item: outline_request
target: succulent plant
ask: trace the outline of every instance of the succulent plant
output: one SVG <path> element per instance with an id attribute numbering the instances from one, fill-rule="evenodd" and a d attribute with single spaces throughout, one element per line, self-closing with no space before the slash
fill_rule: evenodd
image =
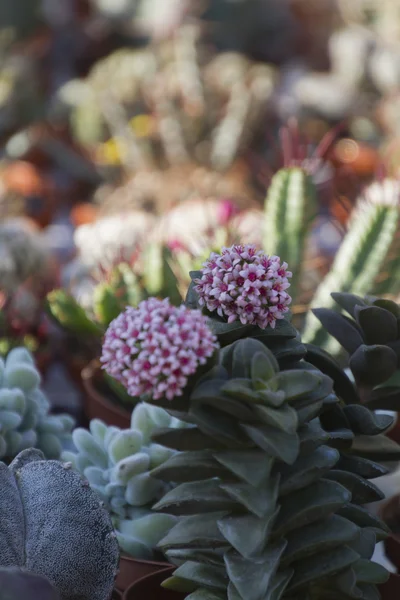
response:
<path id="1" fill-rule="evenodd" d="M 78 452 L 64 452 L 63 459 L 71 462 L 74 468 L 84 476 L 110 513 L 121 550 L 136 558 L 149 559 L 153 557 L 157 543 L 165 535 L 176 520 L 173 516 L 153 514 L 150 507 L 169 487 L 149 476 L 149 471 L 160 465 L 175 452 L 151 441 L 151 433 L 159 427 L 182 428 L 185 424 L 170 416 L 162 409 L 139 403 L 133 410 L 131 420 L 131 428 L 124 430 L 111 426 L 107 427 L 102 421 L 95 419 L 90 422 L 90 431 L 79 428 L 73 432 L 73 440 Z"/>
<path id="2" fill-rule="evenodd" d="M 382 493 L 370 480 L 388 471 L 373 460 L 374 452 L 381 460 L 399 458 L 398 445 L 382 446 L 382 434 L 392 423 L 392 417 L 377 414 L 354 402 L 347 389 L 334 391 L 331 377 L 307 360 L 319 349 L 303 346 L 296 331 L 285 318 L 277 320 L 273 329 L 270 324 L 240 323 L 240 310 L 229 324 L 227 314 L 204 308 L 204 321 L 217 338 L 222 348 L 216 366 L 208 362 L 208 372 L 191 370 L 190 382 L 173 397 L 158 394 L 159 381 L 168 376 L 168 367 L 158 363 L 157 377 L 143 398 L 152 405 L 160 406 L 190 425 L 182 430 L 168 428 L 153 432 L 152 440 L 178 452 L 150 472 L 151 477 L 174 485 L 152 510 L 177 517 L 177 522 L 158 545 L 177 570 L 163 585 L 187 593 L 190 600 L 252 600 L 288 598 L 377 598 L 375 585 L 385 581 L 389 575 L 384 568 L 371 561 L 376 542 L 387 535 L 387 527 L 361 505 L 382 499 Z M 216 276 L 212 285 L 221 280 L 220 267 L 226 267 L 226 276 L 232 272 L 227 259 L 239 251 L 233 247 L 219 257 L 209 258 L 218 265 L 211 274 Z M 186 303 L 196 309 L 199 305 L 198 282 L 209 273 L 205 268 L 204 273 L 196 274 Z M 166 324 L 156 343 L 168 336 L 169 327 L 178 336 L 185 328 L 188 318 Z M 134 344 L 136 333 L 129 334 L 122 328 L 114 331 L 116 343 Z M 151 337 L 160 329 L 150 317 L 147 332 Z M 135 352 L 127 357 L 132 374 L 137 369 Z M 112 375 L 113 358 L 107 355 L 105 365 Z M 115 346 L 115 357 L 124 362 Z"/>
<path id="3" fill-rule="evenodd" d="M 39 575 L 34 574 L 19 568 L 13 567 L 7 568 L 0 568 L 0 600 L 13 600 L 17 598 L 23 598 L 26 600 L 60 600 L 60 596 L 57 591 L 47 578 Z"/>
<path id="4" fill-rule="evenodd" d="M 60 594 L 61 600 L 107 600 L 111 595 L 118 566 L 119 554 L 118 545 L 108 513 L 101 505 L 96 495 L 68 465 L 55 460 L 46 460 L 39 450 L 29 449 L 20 453 L 8 467 L 4 463 L 0 463 L 0 501 L 3 518 L 2 535 L 0 546 L 0 564 L 4 567 L 14 567 L 26 570 L 35 575 L 47 578 Z"/>
<path id="5" fill-rule="evenodd" d="M 68 415 L 49 415 L 50 404 L 40 387 L 40 375 L 36 368 L 32 355 L 23 347 L 11 349 L 4 362 L 0 358 L 0 458 L 10 460 L 24 449 L 32 447 L 40 449 L 47 458 L 58 459 L 61 453 L 63 445 L 67 444 L 71 439 L 71 432 L 74 425 L 74 419 Z"/>

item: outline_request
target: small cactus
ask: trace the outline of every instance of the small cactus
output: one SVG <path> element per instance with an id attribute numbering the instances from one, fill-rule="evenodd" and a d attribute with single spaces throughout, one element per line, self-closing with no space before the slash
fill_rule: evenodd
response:
<path id="1" fill-rule="evenodd" d="M 21 452 L 8 467 L 0 462 L 0 504 L 2 516 L 2 535 L 0 541 L 0 564 L 5 567 L 17 567 L 48 579 L 58 591 L 62 600 L 106 600 L 111 596 L 119 558 L 118 546 L 109 516 L 101 506 L 94 491 L 84 485 L 79 475 L 58 461 L 46 461 L 41 451 L 31 449 Z"/>
<path id="2" fill-rule="evenodd" d="M 164 462 L 175 452 L 151 442 L 151 433 L 158 428 L 184 428 L 184 423 L 172 418 L 162 409 L 139 403 L 132 413 L 130 429 L 122 430 L 117 427 L 107 426 L 100 420 L 92 420 L 90 424 L 90 432 L 80 427 L 73 432 L 73 439 L 77 452 L 64 452 L 63 459 L 69 461 L 86 479 L 110 513 L 121 549 L 136 558 L 149 559 L 153 558 L 154 548 L 175 522 L 175 518 L 168 515 L 160 515 L 151 513 L 151 506 L 170 488 L 150 477 L 149 471 Z"/>
<path id="3" fill-rule="evenodd" d="M 46 397 L 40 388 L 40 375 L 36 368 L 31 355 L 23 346 L 10 351 L 5 361 L 0 358 L 0 459 L 10 459 L 26 448 L 33 447 L 40 449 L 46 457 L 55 459 L 59 458 L 64 444 L 70 441 L 74 421 L 72 417 L 66 414 L 54 416 L 49 414 L 50 405 Z"/>

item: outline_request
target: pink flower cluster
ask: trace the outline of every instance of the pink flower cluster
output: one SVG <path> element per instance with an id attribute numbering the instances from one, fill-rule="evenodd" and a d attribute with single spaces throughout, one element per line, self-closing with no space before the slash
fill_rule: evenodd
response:
<path id="1" fill-rule="evenodd" d="M 292 299 L 286 291 L 289 286 L 288 278 L 292 276 L 291 272 L 287 271 L 287 263 L 281 263 L 279 256 L 269 256 L 261 251 L 257 251 L 254 245 L 234 245 L 229 248 L 223 248 L 221 254 L 212 253 L 207 261 L 203 264 L 202 277 L 195 280 L 200 306 L 205 307 L 210 311 L 216 311 L 222 317 L 227 317 L 229 324 L 239 319 L 242 324 L 254 324 L 263 329 L 269 325 L 274 329 L 277 319 L 282 319 Z"/>
<path id="2" fill-rule="evenodd" d="M 217 340 L 207 325 L 207 320 L 199 310 L 191 310 L 182 305 L 179 308 L 171 305 L 168 299 L 162 300 L 151 298 L 140 303 L 137 308 L 129 307 L 112 322 L 106 332 L 103 345 L 101 361 L 106 372 L 121 383 L 131 396 L 151 395 L 154 400 L 164 397 L 171 400 L 176 396 L 180 396 L 188 381 L 188 377 L 196 372 L 199 365 L 204 364 L 218 346 Z"/>

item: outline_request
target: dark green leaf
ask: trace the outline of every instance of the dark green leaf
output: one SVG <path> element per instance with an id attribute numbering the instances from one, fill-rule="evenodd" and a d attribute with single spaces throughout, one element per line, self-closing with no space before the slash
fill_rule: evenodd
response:
<path id="1" fill-rule="evenodd" d="M 397 336 L 397 319 L 391 312 L 377 306 L 373 306 L 369 307 L 357 307 L 355 310 L 355 318 L 362 330 L 364 335 L 365 344 L 384 344 L 396 340 Z"/>
<path id="2" fill-rule="evenodd" d="M 335 482 L 324 479 L 322 479 L 310 485 L 287 496 L 282 498 L 280 512 L 278 516 L 274 530 L 276 534 L 283 535 L 292 530 L 302 527 L 322 518 L 326 517 L 339 509 L 351 500 L 351 495 L 349 491 L 341 485 Z"/>
<path id="3" fill-rule="evenodd" d="M 178 483 L 187 481 L 187 482 L 205 479 L 209 479 L 213 477 L 229 477 L 229 472 L 213 458 L 211 451 L 204 450 L 196 451 L 182 452 L 171 457 L 161 465 L 150 471 L 150 476 L 166 481 L 173 481 Z"/>
<path id="4" fill-rule="evenodd" d="M 274 545 L 270 544 L 266 551 L 256 559 L 247 560 L 234 551 L 228 552 L 225 558 L 226 567 L 230 580 L 238 591 L 241 596 L 247 600 L 264 600 L 272 578 L 275 574 L 277 570 L 281 556 L 287 543 L 283 540 Z"/>
<path id="5" fill-rule="evenodd" d="M 315 555 L 350 542 L 358 535 L 359 529 L 354 523 L 337 515 L 331 515 L 325 519 L 290 532 L 286 537 L 288 543 L 281 562 L 282 566 L 286 566 L 297 560 Z"/>
<path id="6" fill-rule="evenodd" d="M 362 528 L 358 528 L 358 533 L 356 537 L 347 545 L 359 554 L 361 558 L 366 558 L 370 559 L 373 555 L 375 550 L 376 542 L 376 533 L 374 529 L 366 527 Z"/>
<path id="7" fill-rule="evenodd" d="M 279 477 L 265 481 L 261 486 L 256 488 L 246 483 L 221 483 L 220 488 L 226 492 L 228 496 L 242 505 L 251 513 L 260 518 L 266 517 L 266 515 L 273 513 L 277 502 L 279 486 Z"/>
<path id="8" fill-rule="evenodd" d="M 306 356 L 306 360 L 310 362 L 333 380 L 335 393 L 347 404 L 352 404 L 359 403 L 360 401 L 357 391 L 354 385 L 340 366 L 335 359 L 322 349 L 310 344 L 306 344 L 306 348 L 307 352 Z"/>
<path id="9" fill-rule="evenodd" d="M 172 590 L 181 593 L 185 593 L 185 599 L 187 594 L 195 591 L 198 585 L 187 579 L 183 579 L 174 575 L 166 579 L 161 583 L 161 587 L 162 587 L 168 590 Z"/>
<path id="10" fill-rule="evenodd" d="M 188 596 L 186 596 L 186 600 L 226 600 L 226 598 L 225 594 L 221 594 L 216 592 L 200 588 Z"/>
<path id="11" fill-rule="evenodd" d="M 313 314 L 318 318 L 325 330 L 337 340 L 349 354 L 353 354 L 359 346 L 363 344 L 364 342 L 362 335 L 356 323 L 349 320 L 339 313 L 333 310 L 325 308 L 312 309 Z"/>
<path id="12" fill-rule="evenodd" d="M 340 456 L 338 451 L 327 446 L 319 446 L 312 454 L 306 455 L 300 455 L 294 464 L 290 466 L 286 465 L 281 466 L 280 470 L 281 476 L 280 497 L 305 487 L 322 477 L 336 464 Z"/>
<path id="13" fill-rule="evenodd" d="M 373 306 L 377 306 L 390 312 L 397 318 L 400 318 L 400 309 L 399 305 L 395 302 L 391 300 L 387 299 L 378 299 L 373 302 Z"/>
<path id="14" fill-rule="evenodd" d="M 189 275 L 191 280 L 193 281 L 197 279 L 201 279 L 202 275 L 202 270 L 192 270 L 194 271 L 189 271 Z"/>
<path id="15" fill-rule="evenodd" d="M 362 598 L 362 592 L 357 586 L 357 580 L 356 575 L 353 569 L 350 567 L 329 578 L 324 581 L 324 587 L 329 588 L 328 592 L 333 592 L 335 600 L 343 594 L 345 599 L 349 598 L 360 599 Z"/>
<path id="16" fill-rule="evenodd" d="M 253 515 L 245 515 L 237 516 L 227 515 L 218 521 L 218 526 L 223 536 L 243 557 L 248 558 L 255 555 L 258 555 L 264 551 L 269 538 L 270 533 L 280 508 L 275 508 L 275 510 L 261 519 Z"/>
<path id="17" fill-rule="evenodd" d="M 271 376 L 275 374 L 278 370 L 278 366 L 276 360 L 270 352 L 264 347 L 262 343 L 250 337 L 241 339 L 235 343 L 232 358 L 232 372 L 236 378 L 248 378 L 252 377 L 252 366 L 254 357 L 258 355 L 258 361 L 261 360 L 267 373 L 271 372 Z M 265 374 L 262 369 L 259 369 L 261 379 L 265 378 Z"/>
<path id="18" fill-rule="evenodd" d="M 189 414 L 198 427 L 204 434 L 216 439 L 227 447 L 232 449 L 245 447 L 251 445 L 241 431 L 239 424 L 232 420 L 232 418 L 226 417 L 220 412 L 208 406 L 204 408 L 193 404 L 190 409 Z"/>
<path id="19" fill-rule="evenodd" d="M 383 521 L 371 513 L 366 509 L 357 505 L 349 503 L 336 512 L 345 518 L 346 518 L 362 528 L 372 528 L 377 537 L 378 541 L 384 538 L 380 532 L 390 533 L 389 529 Z"/>
<path id="20" fill-rule="evenodd" d="M 254 421 L 254 416 L 251 410 L 242 400 L 246 399 L 248 403 L 252 401 L 263 402 L 251 388 L 251 383 L 247 380 L 241 379 L 239 380 L 231 380 L 227 382 L 218 380 L 207 380 L 196 386 L 191 395 L 191 402 L 210 406 L 216 408 L 219 412 L 223 412 L 236 418 L 236 420 L 248 422 Z M 239 401 L 233 399 L 238 397 Z M 222 392 L 226 389 L 227 393 Z M 249 386 L 246 389 L 245 385 Z"/>
<path id="21" fill-rule="evenodd" d="M 382 462 L 400 461 L 400 446 L 395 442 L 383 434 L 372 436 L 362 436 L 360 435 L 355 438 L 352 447 L 352 453 L 359 456 L 373 461 Z"/>
<path id="22" fill-rule="evenodd" d="M 343 407 L 343 411 L 350 425 L 353 432 L 357 434 L 370 435 L 375 435 L 383 432 L 388 429 L 393 422 L 393 416 L 382 414 L 376 414 L 364 406 L 358 404 L 356 405 L 348 405 Z"/>
<path id="23" fill-rule="evenodd" d="M 349 490 L 352 495 L 352 502 L 355 504 L 364 504 L 381 500 L 385 497 L 378 487 L 362 477 L 351 472 L 334 469 L 324 476 L 327 478 L 338 482 Z"/>
<path id="24" fill-rule="evenodd" d="M 271 407 L 255 405 L 253 409 L 254 414 L 259 417 L 260 421 L 266 425 L 269 425 L 283 431 L 290 433 L 295 434 L 298 424 L 297 411 L 288 405 L 284 405 L 277 409 Z"/>
<path id="25" fill-rule="evenodd" d="M 168 549 L 167 554 L 168 561 L 177 566 L 178 566 L 188 561 L 201 563 L 202 564 L 214 566 L 224 566 L 224 554 L 230 549 L 230 545 L 227 543 L 225 547 L 222 547 L 210 549 L 203 549 L 173 548 Z"/>
<path id="26" fill-rule="evenodd" d="M 193 451 L 205 449 L 218 450 L 225 448 L 225 445 L 212 438 L 207 436 L 196 427 L 182 429 L 178 428 L 161 428 L 156 430 L 151 436 L 153 441 L 164 446 L 181 451 Z"/>
<path id="27" fill-rule="evenodd" d="M 286 571 L 279 571 L 272 577 L 265 600 L 280 600 L 286 589 L 293 575 L 293 570 L 289 569 L 284 570 Z"/>
<path id="28" fill-rule="evenodd" d="M 208 320 L 208 325 L 212 332 L 216 335 L 221 346 L 222 347 L 229 345 L 238 340 L 250 335 L 253 330 L 253 325 L 242 325 L 239 320 L 229 324 L 223 320 L 219 320 L 211 316 Z"/>
<path id="29" fill-rule="evenodd" d="M 361 591 L 363 600 L 381 600 L 381 595 L 376 586 L 375 585 L 360 583 L 358 587 Z M 381 585 L 379 589 L 382 589 Z"/>
<path id="30" fill-rule="evenodd" d="M 217 522 L 229 513 L 223 511 L 219 512 L 205 514 L 186 517 L 181 517 L 164 538 L 160 540 L 157 546 L 164 551 L 171 549 L 197 549 L 222 548 L 226 546 L 226 541 L 218 529 Z"/>
<path id="31" fill-rule="evenodd" d="M 352 317 L 354 318 L 354 308 L 357 306 L 368 306 L 368 304 L 360 297 L 356 295 L 349 293 L 331 293 L 331 296 L 338 305 L 344 310 Z"/>
<path id="32" fill-rule="evenodd" d="M 320 418 L 322 426 L 325 430 L 331 432 L 337 430 L 341 430 L 350 429 L 350 425 L 343 411 L 343 407 L 337 404 L 337 405 L 330 407 L 329 410 L 322 414 Z"/>
<path id="33" fill-rule="evenodd" d="M 228 583 L 228 578 L 224 567 L 219 568 L 215 566 L 201 564 L 194 562 L 187 562 L 182 565 L 174 572 L 174 576 L 176 577 L 194 582 L 198 585 L 213 590 L 219 590 L 223 591 L 226 590 Z"/>
<path id="34" fill-rule="evenodd" d="M 294 326 L 285 318 L 277 321 L 273 330 L 269 325 L 266 329 L 261 329 L 254 325 L 250 334 L 252 338 L 260 340 L 264 344 L 268 346 L 270 340 L 273 340 L 282 338 L 291 339 L 296 338 L 298 333 Z"/>
<path id="35" fill-rule="evenodd" d="M 298 421 L 299 425 L 303 425 L 319 416 L 321 414 L 323 407 L 323 402 L 317 402 L 300 409 L 297 412 Z"/>
<path id="36" fill-rule="evenodd" d="M 352 445 L 355 436 L 351 430 L 347 429 L 340 429 L 342 430 L 330 431 L 329 434 L 329 444 L 333 447 L 337 449 L 342 450 L 350 449 Z"/>
<path id="37" fill-rule="evenodd" d="M 274 377 L 268 382 L 269 388 L 273 391 L 284 391 L 289 402 L 293 402 L 306 397 L 319 387 L 323 377 L 315 371 L 299 370 L 292 370 L 281 372 Z"/>
<path id="38" fill-rule="evenodd" d="M 371 479 L 382 476 L 388 473 L 389 469 L 375 462 L 356 456 L 346 454 L 342 454 L 336 468 L 354 473 L 366 479 Z"/>
<path id="39" fill-rule="evenodd" d="M 226 451 L 214 453 L 214 458 L 225 467 L 239 478 L 253 486 L 257 487 L 269 478 L 274 461 L 274 458 L 257 449 L 233 451 Z"/>
<path id="40" fill-rule="evenodd" d="M 227 510 L 228 511 L 240 508 L 240 504 L 236 501 L 232 500 L 221 488 L 217 480 L 212 479 L 196 482 L 182 483 L 170 491 L 157 503 L 153 507 L 154 510 L 170 513 L 178 516 Z"/>
<path id="41" fill-rule="evenodd" d="M 258 426 L 242 425 L 242 427 L 252 441 L 260 448 L 272 456 L 279 459 L 288 464 L 292 464 L 296 460 L 299 450 L 299 439 L 297 435 L 292 434 L 281 431 L 268 426 Z"/>
<path id="42" fill-rule="evenodd" d="M 253 390 L 253 386 L 251 380 L 246 379 L 242 378 L 235 378 L 223 383 L 221 388 L 221 392 L 226 395 L 233 398 L 241 400 L 245 402 L 252 403 L 262 403 L 263 401 L 258 392 Z"/>
<path id="43" fill-rule="evenodd" d="M 326 577 L 331 576 L 354 564 L 358 560 L 359 555 L 349 548 L 345 546 L 332 549 L 326 552 L 322 552 L 294 563 L 295 573 L 288 587 L 288 592 L 294 592 L 314 582 Z"/>
<path id="44" fill-rule="evenodd" d="M 266 389 L 260 390 L 258 392 L 259 397 L 262 399 L 263 403 L 267 405 L 267 406 L 271 406 L 275 408 L 279 408 L 284 403 L 286 399 L 284 391 L 278 391 L 274 392 Z"/>
<path id="45" fill-rule="evenodd" d="M 321 426 L 319 418 L 309 422 L 302 425 L 298 432 L 299 437 L 300 441 L 300 450 L 302 454 L 307 454 L 312 452 L 319 446 L 325 443 L 329 440 L 329 433 L 324 430 Z"/>
<path id="46" fill-rule="evenodd" d="M 364 583 L 377 584 L 385 583 L 389 577 L 389 572 L 381 565 L 375 562 L 373 562 L 367 559 L 360 558 L 352 567 L 356 573 L 357 581 Z"/>
<path id="47" fill-rule="evenodd" d="M 263 352 L 259 351 L 255 353 L 252 357 L 251 364 L 251 376 L 253 383 L 259 380 L 263 381 L 267 381 L 276 374 L 279 370 L 279 366 L 277 361 L 273 354 L 266 349 Z"/>
<path id="48" fill-rule="evenodd" d="M 397 370 L 397 355 L 389 346 L 379 345 L 369 346 L 361 345 L 351 357 L 349 363 L 350 368 L 358 384 L 366 386 L 375 386 L 384 383 Z"/>
<path id="49" fill-rule="evenodd" d="M 379 388 L 372 391 L 369 399 L 366 403 L 366 406 L 372 410 L 375 409 L 396 411 L 400 411 L 400 388 L 396 387 L 385 387 L 383 388 Z"/>

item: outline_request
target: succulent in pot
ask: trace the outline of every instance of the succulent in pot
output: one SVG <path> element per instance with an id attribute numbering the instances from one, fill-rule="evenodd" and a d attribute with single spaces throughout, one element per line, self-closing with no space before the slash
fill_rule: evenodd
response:
<path id="1" fill-rule="evenodd" d="M 184 592 L 192 600 L 258 600 L 286 598 L 377 598 L 375 585 L 386 581 L 388 574 L 384 568 L 371 561 L 376 541 L 386 537 L 388 527 L 361 505 L 382 499 L 383 495 L 369 479 L 385 473 L 385 468 L 363 456 L 361 440 L 377 437 L 390 426 L 391 418 L 375 414 L 361 405 L 345 404 L 334 392 L 331 378 L 302 357 L 307 353 L 285 317 L 290 299 L 286 291 L 287 273 L 279 275 L 278 260 L 256 254 L 268 267 L 251 259 L 245 249 L 236 247 L 211 258 L 203 272 L 196 275 L 188 301 L 197 303 L 203 293 L 205 315 L 194 309 L 192 315 L 175 312 L 175 318 L 163 319 L 161 332 L 159 307 L 148 300 L 145 311 L 139 308 L 131 317 L 137 317 L 135 329 L 111 327 L 109 332 L 115 342 L 113 347 L 107 346 L 103 356 L 106 369 L 113 375 L 118 365 L 125 371 L 130 393 L 142 393 L 146 401 L 160 406 L 189 424 L 189 428 L 178 430 L 169 428 L 153 432 L 153 440 L 179 452 L 151 471 L 151 476 L 174 485 L 152 509 L 178 517 L 178 521 L 158 544 L 177 570 L 162 586 Z M 203 319 L 204 333 L 190 343 L 189 368 L 181 379 L 187 355 L 177 352 L 175 379 L 171 379 L 171 365 L 157 361 L 149 366 L 149 377 L 143 371 L 142 358 L 146 358 L 142 340 L 150 337 L 154 353 L 160 352 L 173 332 L 175 341 L 185 337 L 192 319 Z M 268 300 L 253 301 L 253 310 L 243 313 L 243 298 L 247 285 L 253 288 L 256 281 L 259 289 L 266 287 Z M 228 310 L 211 302 L 222 279 L 233 276 Z M 247 271 L 239 294 L 236 271 Z M 289 346 L 284 361 L 281 353 L 286 341 L 295 339 L 297 346 Z M 197 352 L 205 358 L 203 365 L 190 360 Z M 206 338 L 209 346 L 205 356 L 202 343 Z M 216 337 L 222 347 L 216 356 Z M 226 340 L 227 332 L 235 339 Z M 400 450 L 395 444 L 397 458 Z"/>
<path id="2" fill-rule="evenodd" d="M 20 453 L 8 467 L 0 462 L 0 500 L 3 519 L 3 533 L 0 545 L 0 564 L 4 567 L 14 567 L 48 579 L 57 591 L 61 600 L 108 600 L 111 596 L 118 565 L 119 553 L 118 545 L 109 515 L 98 500 L 97 496 L 77 473 L 67 464 L 52 460 L 45 460 L 40 450 L 28 449 Z"/>
<path id="3" fill-rule="evenodd" d="M 50 415 L 50 404 L 40 387 L 41 377 L 35 365 L 32 355 L 23 347 L 11 349 L 5 360 L 0 359 L 0 459 L 8 461 L 26 448 L 35 447 L 42 451 L 47 458 L 58 459 L 63 448 L 71 442 L 71 433 L 75 423 L 73 418 L 68 414 Z"/>
<path id="4" fill-rule="evenodd" d="M 150 507 L 171 487 L 149 476 L 149 472 L 164 462 L 175 452 L 151 441 L 151 433 L 160 427 L 177 428 L 185 427 L 185 423 L 171 417 L 161 408 L 140 403 L 132 411 L 130 428 L 122 430 L 113 426 L 107 427 L 101 420 L 91 420 L 89 431 L 79 428 L 74 430 L 73 437 L 76 452 L 65 451 L 61 458 L 72 463 L 74 469 L 80 472 L 97 494 L 110 514 L 122 553 L 119 573 L 116 584 L 119 589 L 123 590 L 136 579 L 151 571 L 165 567 L 165 559 L 162 553 L 156 550 L 157 543 L 169 530 L 177 519 L 173 516 L 153 513 Z"/>

